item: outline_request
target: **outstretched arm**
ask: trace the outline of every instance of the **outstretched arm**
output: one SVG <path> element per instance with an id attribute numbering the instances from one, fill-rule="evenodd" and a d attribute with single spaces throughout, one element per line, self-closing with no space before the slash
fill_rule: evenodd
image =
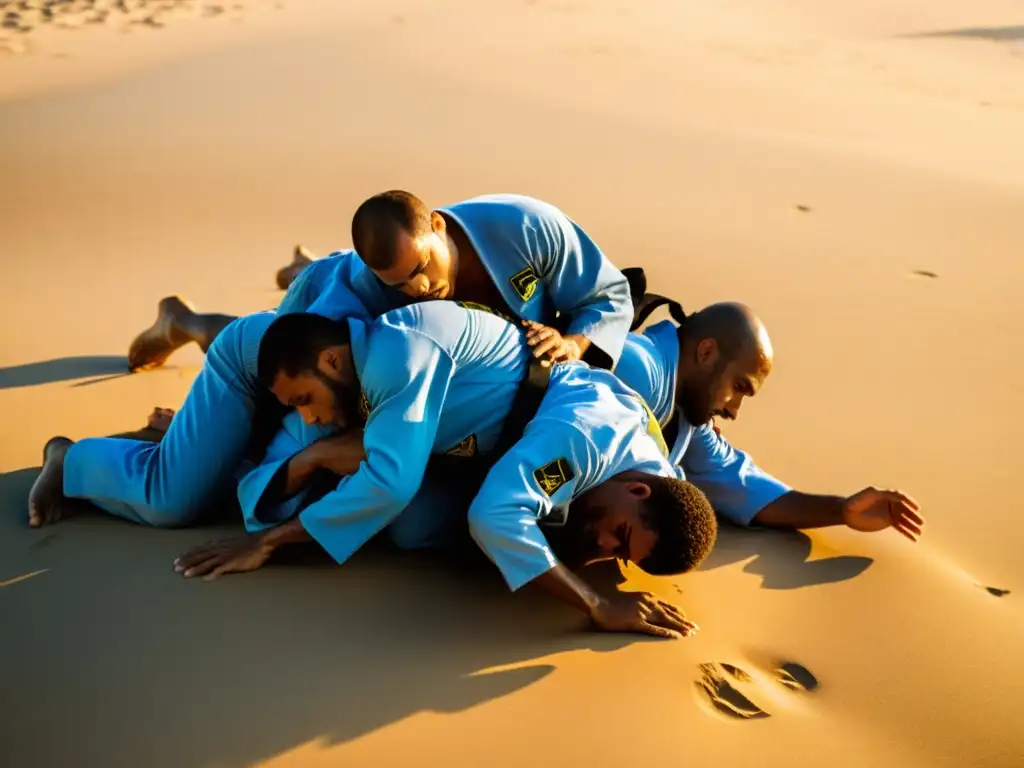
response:
<path id="1" fill-rule="evenodd" d="M 790 492 L 789 487 L 760 468 L 749 455 L 735 448 L 713 428 L 710 422 L 694 430 L 681 463 L 686 478 L 703 491 L 716 511 L 734 523 L 746 526 L 756 520 L 756 516 Z"/>
<path id="2" fill-rule="evenodd" d="M 792 491 L 782 496 L 762 509 L 753 519 L 753 523 L 773 527 L 804 529 L 843 525 L 862 532 L 876 532 L 891 527 L 910 540 L 916 542 L 922 531 L 924 521 L 918 512 L 919 506 L 913 499 L 898 491 L 867 488 L 850 497 L 810 494 Z"/>
<path id="3" fill-rule="evenodd" d="M 850 497 L 804 493 L 792 489 L 760 468 L 749 455 L 733 447 L 709 423 L 696 430 L 681 463 L 688 478 L 708 496 L 716 510 L 737 524 L 794 529 L 805 529 L 844 525 L 858 531 L 873 532 L 892 527 L 912 541 L 916 541 L 924 522 L 918 513 L 918 503 L 901 492 L 867 488 Z"/>

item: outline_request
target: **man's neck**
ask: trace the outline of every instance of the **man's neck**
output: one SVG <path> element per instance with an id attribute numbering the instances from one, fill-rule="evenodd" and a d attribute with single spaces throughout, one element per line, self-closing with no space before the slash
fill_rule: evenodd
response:
<path id="1" fill-rule="evenodd" d="M 446 221 L 449 239 L 455 246 L 458 260 L 454 294 L 451 298 L 458 301 L 475 302 L 486 306 L 499 313 L 513 316 L 512 312 L 462 227 L 454 219 L 442 213 Z"/>
<path id="2" fill-rule="evenodd" d="M 442 213 L 446 223 L 446 232 L 456 266 L 455 280 L 456 284 L 456 293 L 460 292 L 461 286 L 465 283 L 473 284 L 479 280 L 481 273 L 486 274 L 479 257 L 461 226 L 449 215 Z"/>

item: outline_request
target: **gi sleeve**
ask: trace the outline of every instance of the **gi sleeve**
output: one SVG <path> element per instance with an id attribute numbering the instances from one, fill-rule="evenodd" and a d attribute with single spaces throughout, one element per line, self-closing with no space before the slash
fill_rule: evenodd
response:
<path id="1" fill-rule="evenodd" d="M 760 510 L 792 489 L 758 467 L 749 455 L 733 447 L 715 431 L 709 422 L 696 430 L 682 459 L 682 467 L 689 481 L 705 493 L 715 510 L 733 522 L 747 527 Z"/>
<path id="2" fill-rule="evenodd" d="M 371 353 L 360 381 L 371 407 L 364 431 L 364 448 L 367 456 L 355 474 L 342 479 L 336 489 L 304 509 L 298 517 L 306 530 L 340 565 L 374 535 L 395 519 L 410 502 L 420 487 L 436 437 L 439 419 L 454 368 L 453 361 L 436 343 L 414 330 L 383 327 L 374 328 Z"/>
<path id="3" fill-rule="evenodd" d="M 288 288 L 277 309 L 277 315 L 302 312 L 306 312 L 319 296 L 324 287 L 337 259 L 333 255 L 328 257 L 316 260 L 301 271 Z"/>
<path id="4" fill-rule="evenodd" d="M 238 474 L 237 496 L 246 528 L 250 532 L 258 532 L 280 524 L 295 516 L 304 504 L 308 488 L 303 489 L 289 498 L 282 495 L 289 462 L 297 454 L 317 440 L 334 435 L 334 428 L 305 424 L 298 411 L 292 410 L 285 417 L 281 427 L 267 447 L 266 453 L 257 465 L 250 462 L 244 462 Z"/>
<path id="5" fill-rule="evenodd" d="M 540 278 L 558 311 L 569 316 L 568 334 L 581 334 L 609 357 L 612 368 L 617 363 L 633 317 L 633 307 L 628 281 L 584 231 L 556 207 L 546 206 L 536 220 L 534 249 Z"/>
<path id="6" fill-rule="evenodd" d="M 550 514 L 555 507 L 566 508 L 576 491 L 600 462 L 600 455 L 587 436 L 569 423 L 536 418 L 521 440 L 493 466 L 469 509 L 468 518 L 470 532 L 475 541 L 500 570 L 510 589 L 514 591 L 552 569 L 558 561 L 539 525 L 539 520 Z"/>

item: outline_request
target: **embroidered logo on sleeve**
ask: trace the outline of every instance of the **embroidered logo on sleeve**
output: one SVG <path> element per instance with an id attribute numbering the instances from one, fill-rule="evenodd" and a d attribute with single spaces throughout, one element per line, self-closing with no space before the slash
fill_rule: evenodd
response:
<path id="1" fill-rule="evenodd" d="M 513 275 L 510 279 L 510 284 L 514 291 L 524 302 L 529 301 L 534 294 L 537 288 L 538 278 L 532 267 L 527 267 Z"/>
<path id="2" fill-rule="evenodd" d="M 445 453 L 453 456 L 469 458 L 476 456 L 478 452 L 478 443 L 476 434 L 471 434 L 454 447 L 449 449 Z"/>
<path id="3" fill-rule="evenodd" d="M 574 478 L 574 473 L 567 460 L 563 456 L 535 470 L 533 474 L 541 490 L 549 497 L 553 496 L 559 489 Z"/>
<path id="4" fill-rule="evenodd" d="M 366 393 L 361 391 L 358 409 L 361 418 L 365 423 L 371 411 L 371 406 Z"/>

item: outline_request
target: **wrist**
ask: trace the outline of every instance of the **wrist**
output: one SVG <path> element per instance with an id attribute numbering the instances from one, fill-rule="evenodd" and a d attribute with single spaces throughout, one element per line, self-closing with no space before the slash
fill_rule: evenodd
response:
<path id="1" fill-rule="evenodd" d="M 582 360 L 586 350 L 586 339 L 578 335 L 570 335 L 562 337 L 565 344 L 565 359 L 568 361 L 575 361 Z"/>
<path id="2" fill-rule="evenodd" d="M 591 599 L 587 600 L 588 610 L 590 618 L 595 620 L 603 613 L 605 613 L 610 603 L 606 598 L 594 592 Z"/>
<path id="3" fill-rule="evenodd" d="M 268 555 L 282 545 L 310 540 L 311 538 L 297 517 L 287 522 L 259 534 L 259 549 Z"/>
<path id="4" fill-rule="evenodd" d="M 833 525 L 849 525 L 848 514 L 848 509 L 850 501 L 850 497 L 836 497 L 832 515 L 834 519 Z"/>
<path id="5" fill-rule="evenodd" d="M 257 534 L 256 535 L 256 547 L 258 551 L 265 555 L 270 555 L 278 546 L 272 534 L 278 529 L 271 529 Z"/>

